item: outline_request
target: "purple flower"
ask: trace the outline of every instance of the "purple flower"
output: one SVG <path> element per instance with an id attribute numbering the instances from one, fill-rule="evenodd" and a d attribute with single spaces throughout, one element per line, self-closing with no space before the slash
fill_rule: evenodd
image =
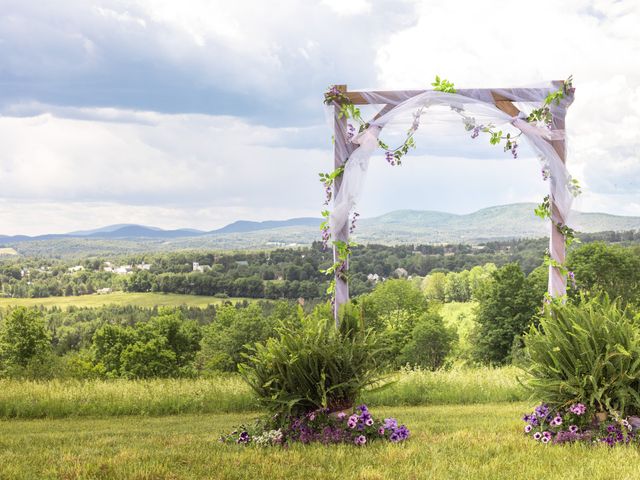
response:
<path id="1" fill-rule="evenodd" d="M 525 433 L 530 433 L 533 427 L 530 425 L 526 425 L 524 428 Z"/>
<path id="2" fill-rule="evenodd" d="M 360 436 L 356 437 L 354 441 L 356 445 L 364 445 L 366 442 L 367 441 L 365 436 L 363 435 L 358 435 Z"/>
<path id="3" fill-rule="evenodd" d="M 357 414 L 356 416 L 355 414 L 350 416 L 347 423 L 349 428 L 353 429 L 357 425 L 358 419 Z"/>
<path id="4" fill-rule="evenodd" d="M 384 435 L 385 431 L 385 428 L 381 426 L 381 427 L 378 428 L 378 434 L 380 435 Z"/>
<path id="5" fill-rule="evenodd" d="M 571 406 L 570 409 L 571 413 L 575 413 L 574 414 L 579 416 L 583 415 L 586 411 L 586 407 L 583 403 L 579 403 Z"/>
<path id="6" fill-rule="evenodd" d="M 540 439 L 542 436 L 543 435 L 539 432 L 535 432 L 533 436 L 534 439 L 536 440 L 540 440 Z"/>
<path id="7" fill-rule="evenodd" d="M 393 166 L 396 164 L 394 152 L 390 151 L 386 151 L 385 156 L 386 161 L 391 165 Z"/>
<path id="8" fill-rule="evenodd" d="M 387 429 L 392 429 L 397 428 L 397 420 L 393 418 L 388 418 L 384 420 L 384 427 Z"/>
<path id="9" fill-rule="evenodd" d="M 346 413 L 342 412 L 339 412 L 337 415 L 338 420 L 344 420 L 345 417 L 346 419 Z"/>
<path id="10" fill-rule="evenodd" d="M 573 433 L 577 433 L 579 429 L 580 428 L 576 425 L 570 425 L 569 428 L 569 432 Z"/>
<path id="11" fill-rule="evenodd" d="M 372 426 L 374 422 L 374 420 L 370 417 L 365 420 L 365 425 L 368 426 Z"/>
<path id="12" fill-rule="evenodd" d="M 239 444 L 246 443 L 244 444 L 249 443 L 250 439 L 248 432 L 244 431 L 240 434 L 240 435 L 238 439 L 237 438 L 237 443 Z"/>
<path id="13" fill-rule="evenodd" d="M 534 411 L 535 415 L 539 418 L 543 418 L 547 416 L 549 412 L 549 408 L 546 404 L 542 404 L 537 407 L 536 407 Z"/>
<path id="14" fill-rule="evenodd" d="M 547 443 L 550 441 L 551 437 L 542 436 L 544 437 L 541 440 L 541 442 L 546 444 Z"/>
<path id="15" fill-rule="evenodd" d="M 563 421 L 561 417 L 558 415 L 555 417 L 554 417 L 551 423 L 551 425 L 558 426 L 562 425 Z"/>

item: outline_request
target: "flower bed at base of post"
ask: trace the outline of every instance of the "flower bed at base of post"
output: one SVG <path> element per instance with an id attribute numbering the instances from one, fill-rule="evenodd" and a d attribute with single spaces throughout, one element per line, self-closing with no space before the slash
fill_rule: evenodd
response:
<path id="1" fill-rule="evenodd" d="M 375 418 L 365 405 L 361 405 L 349 413 L 345 410 L 338 412 L 331 412 L 327 409 L 316 410 L 301 416 L 274 416 L 267 420 L 257 421 L 253 427 L 241 426 L 229 434 L 221 436 L 220 441 L 226 443 L 263 446 L 286 446 L 296 443 L 307 444 L 311 443 L 332 444 L 350 444 L 358 446 L 363 446 L 372 442 L 384 441 L 394 443 L 404 442 L 411 434 L 405 425 L 398 425 L 398 421 L 394 418 Z"/>

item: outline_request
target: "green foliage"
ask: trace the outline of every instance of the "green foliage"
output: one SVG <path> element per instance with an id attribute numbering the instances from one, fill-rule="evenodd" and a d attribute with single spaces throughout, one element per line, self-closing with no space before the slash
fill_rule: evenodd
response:
<path id="1" fill-rule="evenodd" d="M 631 304 L 640 305 L 640 255 L 628 248 L 597 242 L 583 245 L 569 253 L 566 266 L 575 273 L 577 290 L 583 293 L 593 293 L 604 292 L 611 298 L 620 298 L 623 304 Z M 573 297 L 577 296 L 578 292 L 574 292 Z"/>
<path id="2" fill-rule="evenodd" d="M 194 375 L 193 363 L 196 353 L 200 349 L 201 331 L 195 322 L 186 320 L 181 312 L 167 308 L 159 310 L 159 315 L 146 322 L 141 322 L 132 327 L 107 324 L 98 329 L 93 336 L 92 352 L 95 365 L 94 372 L 109 377 L 143 378 L 187 376 Z"/>
<path id="3" fill-rule="evenodd" d="M 492 274 L 493 281 L 487 285 L 485 292 L 478 296 L 478 306 L 476 312 L 477 327 L 473 335 L 474 351 L 474 357 L 479 361 L 494 364 L 503 364 L 509 361 L 514 339 L 526 331 L 540 307 L 546 288 L 541 285 L 537 277 L 526 278 L 518 264 L 514 263 L 505 265 Z"/>
<path id="4" fill-rule="evenodd" d="M 443 92 L 448 93 L 457 93 L 453 83 L 448 81 L 447 79 L 442 79 L 436 74 L 435 81 L 431 84 L 434 88 L 434 90 Z"/>
<path id="5" fill-rule="evenodd" d="M 264 341 L 275 335 L 275 329 L 278 319 L 273 316 L 267 316 L 258 305 L 253 305 L 246 308 L 238 309 L 232 306 L 226 306 L 219 309 L 213 323 L 204 328 L 201 351 L 198 355 L 198 368 L 206 374 L 217 371 L 236 371 L 236 365 L 242 361 L 242 353 L 247 351 L 244 346 Z M 291 318 L 295 316 L 297 312 L 280 312 L 280 319 Z"/>
<path id="6" fill-rule="evenodd" d="M 457 339 L 457 335 L 454 330 L 446 327 L 441 316 L 436 312 L 426 312 L 419 320 L 413 329 L 409 342 L 403 347 L 401 356 L 403 363 L 421 367 L 430 370 L 435 370 L 441 367 L 452 348 L 453 344 Z"/>
<path id="7" fill-rule="evenodd" d="M 319 408 L 338 410 L 351 407 L 366 387 L 381 381 L 383 364 L 379 360 L 379 341 L 372 329 L 364 329 L 359 319 L 351 315 L 344 315 L 337 330 L 332 317 L 319 318 L 312 316 L 306 318 L 299 327 L 283 325 L 278 328 L 278 337 L 269 339 L 252 347 L 250 353 L 245 355 L 246 363 L 239 365 L 241 375 L 257 395 L 260 404 L 273 412 L 300 414 Z"/>
<path id="8" fill-rule="evenodd" d="M 0 374 L 11 375 L 21 375 L 44 360 L 51 351 L 50 338 L 45 325 L 42 313 L 37 310 L 18 307 L 5 317 L 0 327 Z"/>
<path id="9" fill-rule="evenodd" d="M 385 329 L 385 322 L 382 317 L 398 311 L 406 311 L 408 315 L 416 319 L 422 315 L 428 308 L 428 303 L 425 297 L 417 286 L 408 280 L 402 279 L 390 279 L 376 285 L 372 293 L 365 296 L 363 300 L 364 316 L 367 320 L 367 325 L 377 330 Z"/>
<path id="10" fill-rule="evenodd" d="M 422 289 L 426 298 L 430 300 L 441 302 L 445 301 L 446 280 L 447 276 L 444 272 L 434 272 L 424 277 L 422 284 Z"/>
<path id="11" fill-rule="evenodd" d="M 525 338 L 526 352 L 530 360 L 528 385 L 534 396 L 556 407 L 564 407 L 580 402 L 592 407 L 597 411 L 614 410 L 624 415 L 640 412 L 639 380 L 640 376 L 640 331 L 630 312 L 623 309 L 618 302 L 609 300 L 606 295 L 588 301 L 584 300 L 577 304 L 552 304 L 538 326 L 532 326 Z"/>

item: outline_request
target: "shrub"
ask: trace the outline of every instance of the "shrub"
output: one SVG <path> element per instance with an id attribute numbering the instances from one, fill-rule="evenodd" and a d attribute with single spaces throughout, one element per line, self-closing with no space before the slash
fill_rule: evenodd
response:
<path id="1" fill-rule="evenodd" d="M 624 414 L 640 411 L 640 397 L 638 393 L 638 380 L 640 376 L 640 333 L 637 324 L 626 310 L 622 309 L 618 301 L 610 301 L 606 295 L 588 301 L 584 300 L 579 304 L 551 305 L 537 327 L 533 326 L 525 337 L 526 353 L 530 358 L 528 385 L 534 396 L 555 408 L 562 408 L 574 403 L 583 403 L 597 411 L 617 411 Z"/>
<path id="2" fill-rule="evenodd" d="M 510 362 L 514 338 L 522 334 L 527 330 L 543 299 L 545 287 L 541 286 L 537 275 L 526 277 L 517 263 L 512 263 L 504 266 L 492 273 L 492 281 L 488 282 L 485 291 L 477 294 L 478 306 L 475 312 L 477 324 L 471 339 L 474 346 L 473 356 L 480 362 L 494 364 L 504 364 Z"/>
<path id="3" fill-rule="evenodd" d="M 411 333 L 411 339 L 402 350 L 402 362 L 432 370 L 435 370 L 443 365 L 445 359 L 451 350 L 453 342 L 457 340 L 457 335 L 455 331 L 446 327 L 441 316 L 436 312 L 427 312 L 421 317 Z"/>
<path id="4" fill-rule="evenodd" d="M 25 376 L 29 379 L 33 375 L 39 378 L 38 367 L 45 357 L 49 357 L 51 353 L 50 338 L 46 328 L 42 313 L 35 309 L 28 309 L 24 307 L 19 307 L 6 316 L 0 328 L 0 374 L 4 369 L 4 375 L 11 376 Z"/>
<path id="5" fill-rule="evenodd" d="M 318 409 L 341 410 L 351 407 L 364 388 L 378 382 L 382 377 L 383 364 L 378 357 L 380 350 L 378 338 L 374 332 L 359 325 L 356 316 L 345 315 L 338 330 L 332 318 L 305 317 L 301 326 L 282 325 L 278 329 L 278 337 L 269 339 L 252 347 L 249 354 L 245 354 L 246 363 L 239 365 L 240 374 L 255 392 L 261 405 L 276 413 L 291 414 L 301 414 Z"/>

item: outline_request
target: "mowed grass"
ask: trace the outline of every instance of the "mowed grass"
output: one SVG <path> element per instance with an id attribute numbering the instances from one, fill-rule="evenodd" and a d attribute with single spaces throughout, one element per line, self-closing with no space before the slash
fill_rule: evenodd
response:
<path id="1" fill-rule="evenodd" d="M 147 415 L 151 416 L 193 413 L 214 413 L 247 411 L 257 408 L 255 398 L 247 385 L 236 375 L 206 379 L 183 379 L 62 381 L 58 380 L 38 382 L 34 381 L 0 380 L 0 418 L 53 418 L 93 416 Z M 516 380 L 517 370 L 511 367 L 498 369 L 489 368 L 432 372 L 424 371 L 412 371 L 396 374 L 391 379 L 394 383 L 381 390 L 365 392 L 361 400 L 370 405 L 385 405 L 389 406 L 443 404 L 461 404 L 524 400 L 528 396 Z"/>
<path id="2" fill-rule="evenodd" d="M 203 308 L 211 304 L 217 305 L 227 301 L 234 303 L 252 299 L 236 298 L 220 298 L 212 296 L 204 296 L 156 293 L 138 293 L 114 292 L 109 294 L 97 294 L 77 296 L 61 297 L 29 298 L 0 298 L 0 307 L 21 306 L 43 306 L 47 308 L 56 307 L 64 309 L 71 307 L 86 307 L 93 308 L 108 305 L 131 305 L 149 308 L 157 306 L 176 306 L 183 305 Z"/>
<path id="3" fill-rule="evenodd" d="M 525 402 L 464 406 L 393 407 L 374 409 L 373 415 L 397 417 L 411 429 L 411 438 L 405 444 L 373 443 L 360 447 L 350 445 L 328 446 L 318 445 L 262 448 L 220 444 L 216 440 L 218 435 L 249 419 L 249 414 L 182 415 L 155 418 L 139 417 L 121 417 L 109 419 L 68 419 L 62 420 L 0 421 L 0 479 L 218 479 L 345 479 L 380 480 L 391 479 L 478 480 L 550 479 L 630 480 L 639 478 L 638 465 L 640 453 L 637 448 L 573 445 L 557 446 L 540 444 L 524 437 L 520 417 L 531 406 Z"/>

